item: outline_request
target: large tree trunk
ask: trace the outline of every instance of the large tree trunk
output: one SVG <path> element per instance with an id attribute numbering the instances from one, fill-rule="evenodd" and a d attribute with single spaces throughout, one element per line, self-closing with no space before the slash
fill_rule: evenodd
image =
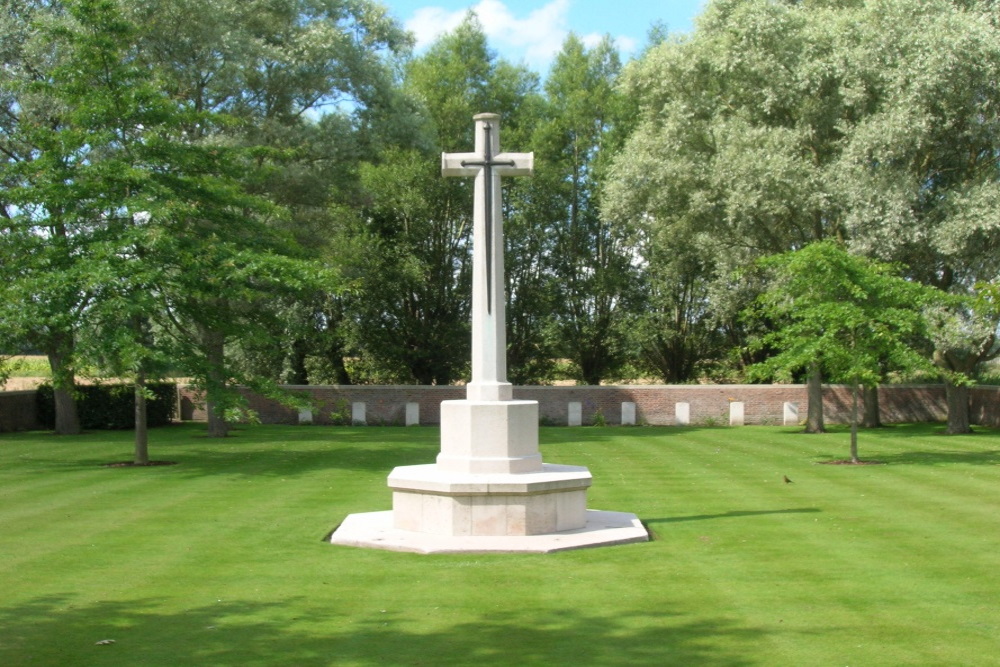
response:
<path id="1" fill-rule="evenodd" d="M 947 434 L 965 434 L 973 432 L 970 425 L 970 403 L 968 386 L 962 385 L 957 385 L 946 378 L 945 383 L 947 407 Z"/>
<path id="2" fill-rule="evenodd" d="M 352 382 L 344 361 L 345 353 L 343 338 L 338 331 L 344 326 L 344 317 L 339 301 L 333 300 L 325 311 L 326 321 L 326 340 L 325 353 L 333 371 L 335 383 L 339 385 L 350 385 Z"/>
<path id="3" fill-rule="evenodd" d="M 308 347 L 305 340 L 300 338 L 293 341 L 292 348 L 289 356 L 290 372 L 288 383 L 292 385 L 308 385 L 309 383 L 306 362 Z"/>
<path id="4" fill-rule="evenodd" d="M 858 427 L 859 419 L 858 400 L 859 386 L 858 381 L 856 378 L 852 384 L 852 399 L 851 422 L 850 447 L 850 452 L 851 462 L 856 464 L 859 463 L 858 450 Z"/>
<path id="5" fill-rule="evenodd" d="M 823 380 L 821 370 L 818 364 L 815 364 L 810 368 L 807 385 L 807 391 L 808 403 L 807 414 L 806 433 L 825 433 L 823 409 L 823 388 L 822 384 Z"/>
<path id="6" fill-rule="evenodd" d="M 55 434 L 60 435 L 77 435 L 81 433 L 81 428 L 75 395 L 75 373 L 69 361 L 71 357 L 73 347 L 72 334 L 57 336 L 47 354 L 52 375 L 55 409 Z"/>
<path id="7" fill-rule="evenodd" d="M 145 374 L 140 372 L 137 377 L 134 386 L 135 414 L 134 465 L 148 465 L 149 461 L 148 450 L 148 426 L 147 413 L 146 382 Z"/>
<path id="8" fill-rule="evenodd" d="M 335 354 L 333 354 L 329 357 L 330 363 L 333 369 L 335 382 L 339 385 L 351 385 L 352 381 L 345 364 L 343 356 L 339 351 Z"/>
<path id="9" fill-rule="evenodd" d="M 202 330 L 202 338 L 208 364 L 206 395 L 206 409 L 208 421 L 208 437 L 219 438 L 227 437 L 229 433 L 229 426 L 225 420 L 224 409 L 218 400 L 219 394 L 224 390 L 226 382 L 225 365 L 225 337 L 216 331 Z"/>
<path id="10" fill-rule="evenodd" d="M 862 395 L 864 408 L 864 412 L 862 424 L 863 428 L 880 428 L 882 425 L 880 418 L 880 413 L 879 394 L 877 386 L 873 387 L 864 386 L 862 390 Z"/>

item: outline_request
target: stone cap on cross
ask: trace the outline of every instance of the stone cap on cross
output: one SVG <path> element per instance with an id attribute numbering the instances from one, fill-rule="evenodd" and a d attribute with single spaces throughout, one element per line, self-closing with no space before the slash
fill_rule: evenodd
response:
<path id="1" fill-rule="evenodd" d="M 506 352 L 502 213 L 500 177 L 530 175 L 533 171 L 533 153 L 504 153 L 500 151 L 500 115 L 491 113 L 474 115 L 476 127 L 474 153 L 442 153 L 442 176 L 475 177 L 473 216 L 472 378 L 466 392 L 469 400 L 511 400 L 512 388 L 506 380 Z"/>

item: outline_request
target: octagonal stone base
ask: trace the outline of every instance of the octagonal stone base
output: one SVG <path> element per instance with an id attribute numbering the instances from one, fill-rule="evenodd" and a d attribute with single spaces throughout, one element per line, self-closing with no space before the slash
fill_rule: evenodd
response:
<path id="1" fill-rule="evenodd" d="M 393 492 L 394 527 L 403 530 L 441 535 L 518 536 L 543 534 L 583 528 L 586 523 L 586 491 L 593 479 L 585 467 L 544 464 L 536 472 L 515 474 L 472 474 L 451 472 L 436 465 L 405 466 L 394 469 L 387 480 Z"/>
<path id="2" fill-rule="evenodd" d="M 648 533 L 634 514 L 586 510 L 586 493 L 593 479 L 585 467 L 543 464 L 538 448 L 538 403 L 533 401 L 493 400 L 443 401 L 442 406 L 441 449 L 436 464 L 396 467 L 387 480 L 393 494 L 393 511 L 352 514 L 329 537 L 332 544 L 426 553 L 540 553 L 570 549 L 648 541 Z"/>

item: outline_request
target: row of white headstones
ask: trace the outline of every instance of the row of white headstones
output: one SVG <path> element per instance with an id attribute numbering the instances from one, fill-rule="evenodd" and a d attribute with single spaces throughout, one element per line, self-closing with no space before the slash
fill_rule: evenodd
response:
<path id="1" fill-rule="evenodd" d="M 729 425 L 734 426 L 745 426 L 745 403 L 740 401 L 729 401 Z M 635 402 L 621 402 L 620 424 L 628 426 L 637 425 L 637 406 Z M 583 402 L 567 402 L 567 426 L 581 426 L 583 422 Z M 689 426 L 691 422 L 689 402 L 676 402 L 674 424 L 678 426 Z M 351 404 L 351 424 L 367 424 L 367 402 L 357 401 Z M 797 403 L 783 402 L 783 424 L 787 426 L 799 424 L 799 409 Z M 404 422 L 406 426 L 420 425 L 420 403 L 408 402 L 405 406 Z M 314 420 L 314 413 L 309 407 L 299 410 L 298 418 L 299 424 L 311 424 Z"/>

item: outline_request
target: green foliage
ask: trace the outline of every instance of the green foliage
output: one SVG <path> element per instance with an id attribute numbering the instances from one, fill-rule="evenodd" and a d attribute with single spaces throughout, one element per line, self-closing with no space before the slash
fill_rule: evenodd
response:
<path id="1" fill-rule="evenodd" d="M 123 384 L 96 384 L 76 387 L 78 409 L 82 428 L 90 430 L 132 430 L 135 426 L 135 385 Z M 176 415 L 177 387 L 175 383 L 151 383 L 146 386 L 148 405 L 148 427 L 168 426 Z M 48 429 L 55 425 L 55 413 L 53 389 L 49 383 L 38 387 L 36 396 L 39 422 Z"/>
<path id="2" fill-rule="evenodd" d="M 671 352 L 679 368 L 686 357 L 711 355 L 713 345 L 741 348 L 760 323 L 736 318 L 754 299 L 753 285 L 730 285 L 729 276 L 759 257 L 785 252 L 819 240 L 834 238 L 859 253 L 905 264 L 911 278 L 948 290 L 968 292 L 976 281 L 995 281 L 999 271 L 995 211 L 999 178 L 995 160 L 1000 142 L 1000 94 L 995 83 L 1000 72 L 1000 45 L 994 8 L 988 4 L 911 0 L 876 2 L 772 2 L 768 0 L 718 0 L 709 4 L 692 36 L 662 40 L 628 68 L 623 89 L 637 104 L 638 125 L 613 164 L 603 208 L 620 224 L 634 230 L 654 302 L 636 328 L 644 354 Z M 674 336 L 680 336 L 690 347 L 669 344 Z"/>
<path id="3" fill-rule="evenodd" d="M 329 418 L 332 425 L 339 426 L 348 426 L 352 425 L 352 408 L 349 402 L 345 400 L 336 401 L 335 407 L 330 411 Z"/>
<path id="4" fill-rule="evenodd" d="M 51 368 L 46 358 L 40 356 L 27 355 L 23 356 L 15 356 L 6 358 L 7 368 L 11 377 L 49 377 L 51 373 Z"/>
<path id="5" fill-rule="evenodd" d="M 544 233 L 551 238 L 545 260 L 551 275 L 551 311 L 557 352 L 573 362 L 577 370 L 575 379 L 591 385 L 618 374 L 628 355 L 626 340 L 627 313 L 639 307 L 638 285 L 632 250 L 620 228 L 613 226 L 601 209 L 606 168 L 631 127 L 626 98 L 616 88 L 622 64 L 609 38 L 589 50 L 573 35 L 565 41 L 544 86 L 547 95 L 543 118 L 531 139 L 538 157 L 533 209 L 525 214 L 545 221 Z"/>
<path id="6" fill-rule="evenodd" d="M 522 121 L 531 111 L 538 79 L 527 70 L 502 61 L 488 48 L 482 26 L 471 16 L 454 30 L 438 40 L 425 54 L 408 62 L 401 88 L 425 120 L 417 132 L 396 146 L 387 146 L 358 170 L 363 207 L 359 215 L 349 217 L 342 239 L 356 253 L 344 256 L 347 272 L 358 277 L 359 293 L 345 300 L 346 342 L 353 356 L 361 357 L 366 378 L 395 378 L 404 382 L 447 384 L 465 377 L 469 360 L 471 291 L 471 183 L 464 179 L 443 179 L 440 172 L 440 151 L 470 151 L 473 141 L 473 115 L 487 110 L 503 115 L 502 144 L 516 147 L 523 136 Z"/>
<path id="7" fill-rule="evenodd" d="M 746 344 L 765 339 L 770 320 L 738 317 L 768 288 L 769 276 L 745 270 L 756 260 L 831 238 L 857 254 L 901 263 L 911 280 L 951 293 L 925 308 L 938 367 L 952 383 L 969 381 L 978 365 L 999 353 L 995 286 L 1000 284 L 997 153 L 1000 146 L 1000 40 L 994 3 L 941 0 L 826 1 L 716 0 L 708 4 L 694 32 L 682 38 L 654 27 L 648 48 L 624 69 L 610 40 L 591 46 L 570 35 L 545 80 L 497 57 L 474 13 L 418 57 L 407 57 L 412 40 L 379 4 L 366 0 L 213 0 L 210 11 L 194 0 L 4 1 L 0 38 L 0 332 L 10 350 L 33 348 L 53 359 L 53 385 L 69 391 L 81 366 L 124 377 L 159 377 L 170 359 L 207 391 L 219 413 L 240 408 L 231 385 L 251 382 L 272 393 L 278 381 L 451 383 L 468 374 L 471 183 L 439 177 L 439 152 L 468 150 L 473 141 L 471 116 L 487 110 L 502 114 L 504 147 L 536 152 L 536 176 L 505 183 L 509 368 L 514 383 L 552 382 L 565 358 L 573 380 L 594 383 L 636 370 L 672 383 L 707 377 L 742 380 L 747 366 L 764 361 L 772 348 Z"/>
<path id="8" fill-rule="evenodd" d="M 974 383 L 974 375 L 978 367 L 1000 355 L 1000 339 L 997 332 L 1000 327 L 1000 302 L 996 284 L 979 283 L 969 292 L 962 294 L 940 292 L 936 300 L 925 308 L 924 315 L 927 321 L 930 337 L 934 344 L 934 361 L 948 382 L 956 386 L 967 386 Z"/>
<path id="9" fill-rule="evenodd" d="M 932 299 L 929 289 L 895 275 L 891 267 L 852 255 L 831 242 L 819 242 L 796 251 L 761 259 L 758 264 L 773 272 L 773 279 L 748 315 L 757 320 L 771 323 L 773 330 L 751 343 L 755 347 L 773 349 L 775 354 L 748 369 L 751 377 L 776 377 L 786 381 L 795 373 L 820 368 L 826 377 L 851 384 L 853 398 L 851 444 L 851 460 L 857 463 L 858 388 L 862 385 L 874 389 L 884 378 L 888 370 L 908 372 L 930 368 L 930 361 L 917 349 L 926 325 L 920 309 Z"/>
<path id="10" fill-rule="evenodd" d="M 748 315 L 755 319 L 771 322 L 774 330 L 756 339 L 754 346 L 772 348 L 777 353 L 751 369 L 751 377 L 777 377 L 787 381 L 794 374 L 818 362 L 828 378 L 873 387 L 884 379 L 885 369 L 908 371 L 929 368 L 929 362 L 917 348 L 924 325 L 921 308 L 932 296 L 927 290 L 894 274 L 892 267 L 851 255 L 830 242 L 811 244 L 800 250 L 762 259 L 759 265 L 774 272 L 774 279 Z"/>

